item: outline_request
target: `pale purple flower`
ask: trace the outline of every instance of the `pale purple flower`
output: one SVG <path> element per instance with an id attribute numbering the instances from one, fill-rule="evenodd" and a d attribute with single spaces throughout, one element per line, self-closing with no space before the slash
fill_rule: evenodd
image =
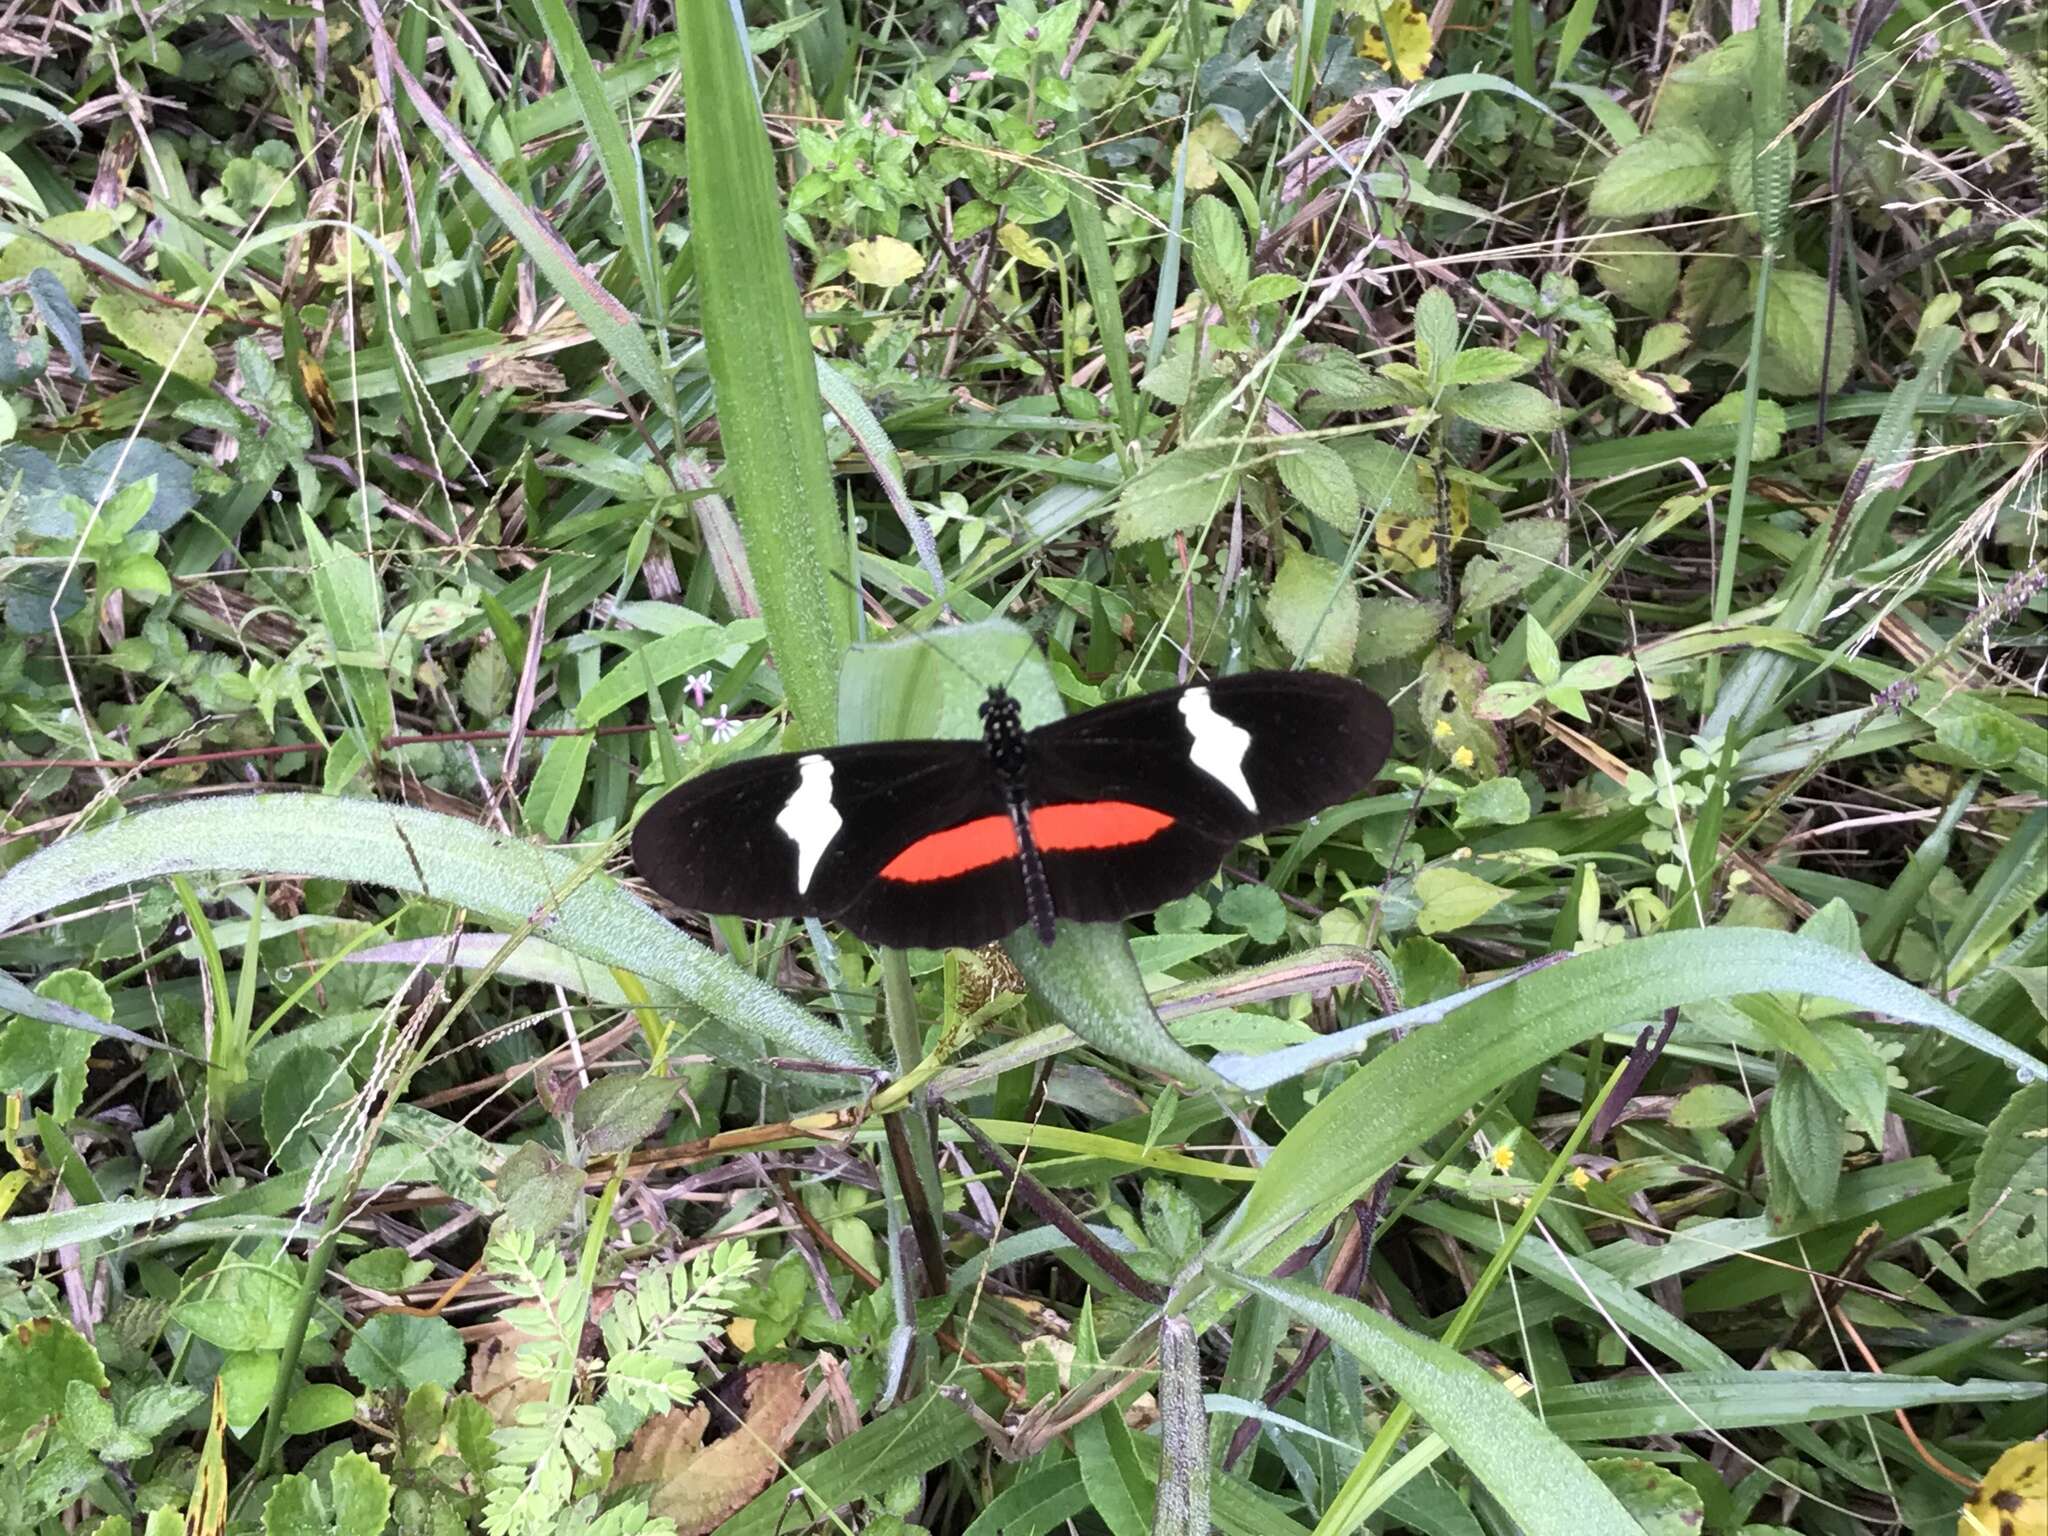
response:
<path id="1" fill-rule="evenodd" d="M 709 722 L 708 728 L 714 742 L 721 743 L 729 741 L 741 731 L 744 722 L 736 719 L 729 718 L 726 706 L 721 706 L 717 716 Z"/>
<path id="2" fill-rule="evenodd" d="M 712 674 L 707 670 L 687 676 L 685 683 L 685 690 L 690 696 L 695 707 L 701 710 L 713 687 Z"/>

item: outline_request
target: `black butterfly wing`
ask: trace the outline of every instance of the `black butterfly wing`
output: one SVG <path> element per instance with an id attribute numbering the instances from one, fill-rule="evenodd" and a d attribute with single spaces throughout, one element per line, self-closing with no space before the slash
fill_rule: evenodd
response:
<path id="1" fill-rule="evenodd" d="M 1024 926 L 1029 915 L 1015 827 L 987 749 L 980 742 L 948 740 L 874 744 L 757 758 L 694 779 L 665 796 L 643 817 L 632 842 L 635 865 L 653 887 L 681 907 L 762 919 L 801 915 L 835 919 L 874 944 L 931 947 L 985 943 Z M 1197 684 L 1091 710 L 1032 732 L 1025 738 L 1031 830 L 1046 873 L 1054 912 L 1073 921 L 1111 921 L 1153 909 L 1201 884 L 1241 839 L 1298 820 L 1365 789 L 1387 754 L 1393 732 L 1387 706 L 1362 684 L 1318 674 L 1269 672 Z"/>
<path id="2" fill-rule="evenodd" d="M 1296 822 L 1360 793 L 1371 783 L 1392 745 L 1392 718 L 1375 692 L 1352 680 L 1313 673 L 1263 671 L 1152 694 L 1081 713 L 1031 733 L 1028 781 L 1041 855 L 1057 913 L 1077 921 L 1110 921 L 1151 910 L 1192 890 L 1213 874 L 1232 847 L 1255 833 Z M 1075 831 L 1061 835 L 1062 807 L 1065 819 Z"/>
<path id="3" fill-rule="evenodd" d="M 979 741 L 944 740 L 869 744 L 766 756 L 745 761 L 690 779 L 657 802 L 642 818 L 632 840 L 632 860 L 644 879 L 664 897 L 684 908 L 762 919 L 793 916 L 844 917 L 855 931 L 878 942 L 902 942 L 873 932 L 848 912 L 898 854 L 935 834 L 1004 814 L 997 781 Z M 1020 882 L 1011 928 L 1024 921 Z M 978 880 L 976 902 L 988 905 L 987 880 Z"/>

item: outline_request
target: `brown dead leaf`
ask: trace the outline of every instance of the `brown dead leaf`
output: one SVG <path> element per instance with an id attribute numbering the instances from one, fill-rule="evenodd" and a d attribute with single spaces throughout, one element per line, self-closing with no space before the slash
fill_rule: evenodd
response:
<path id="1" fill-rule="evenodd" d="M 780 1457 L 799 1425 L 804 1400 L 802 1368 L 792 1363 L 771 1363 L 749 1368 L 743 1378 L 745 1417 L 737 1426 L 726 1422 L 722 1434 L 707 1446 L 703 1441 L 713 1413 L 704 1401 L 650 1418 L 616 1462 L 614 1485 L 652 1484 L 650 1511 L 675 1521 L 679 1536 L 704 1536 L 772 1483 L 781 1469 Z"/>

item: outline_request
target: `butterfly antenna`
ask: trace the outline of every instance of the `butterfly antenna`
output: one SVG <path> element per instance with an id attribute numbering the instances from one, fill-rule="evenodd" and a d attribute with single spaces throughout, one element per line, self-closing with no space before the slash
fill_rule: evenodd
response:
<path id="1" fill-rule="evenodd" d="M 977 688 L 987 688 L 987 683 L 950 654 L 927 633 L 892 618 L 890 622 L 890 634 L 900 636 L 906 636 L 929 646 L 936 656 L 974 683 Z M 833 571 L 833 577 L 853 588 L 864 604 L 871 601 L 879 604 L 879 599 L 872 599 L 863 586 L 857 586 L 841 572 Z M 941 613 L 942 621 L 956 624 L 960 622 L 949 606 L 942 606 Z M 881 609 L 882 616 L 887 616 L 886 609 Z"/>

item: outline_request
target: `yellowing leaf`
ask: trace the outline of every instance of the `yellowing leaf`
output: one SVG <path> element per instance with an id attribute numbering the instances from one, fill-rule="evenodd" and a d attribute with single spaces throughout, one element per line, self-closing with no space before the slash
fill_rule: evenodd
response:
<path id="1" fill-rule="evenodd" d="M 168 371 L 199 384 L 210 384 L 216 375 L 216 363 L 204 340 L 217 323 L 217 318 L 163 305 L 120 290 L 103 294 L 93 303 L 92 312 L 121 344 Z"/>
<path id="2" fill-rule="evenodd" d="M 1188 136 L 1182 148 L 1186 162 L 1186 186 L 1189 191 L 1202 191 L 1211 187 L 1219 180 L 1218 163 L 1234 159 L 1242 146 L 1241 141 L 1221 119 L 1211 118 L 1198 125 Z"/>
<path id="3" fill-rule="evenodd" d="M 1415 893 L 1421 904 L 1416 926 L 1424 934 L 1434 934 L 1469 926 L 1507 898 L 1510 892 L 1466 872 L 1445 866 L 1437 866 L 1422 871 L 1415 879 Z"/>
<path id="4" fill-rule="evenodd" d="M 1391 512 L 1383 513 L 1374 526 L 1374 540 L 1389 570 L 1400 572 L 1434 568 L 1438 555 L 1434 513 L 1407 514 Z M 1464 536 L 1470 524 L 1470 492 L 1464 484 L 1453 481 L 1449 489 L 1449 539 L 1453 544 Z M 1434 504 L 1434 483 L 1427 465 L 1415 465 L 1424 505 Z"/>
<path id="5" fill-rule="evenodd" d="M 998 229 L 998 242 L 1005 251 L 1014 258 L 1034 267 L 1049 269 L 1056 266 L 1055 259 L 1042 243 L 1034 239 L 1026 228 L 1014 222 L 1007 222 Z"/>
<path id="6" fill-rule="evenodd" d="M 2048 1442 L 2034 1440 L 2012 1446 L 1999 1457 L 1965 1507 L 1958 1529 L 1958 1536 L 2048 1536 Z"/>
<path id="7" fill-rule="evenodd" d="M 1360 55 L 1380 63 L 1392 76 L 1403 81 L 1418 81 L 1428 69 L 1433 55 L 1434 41 L 1427 18 L 1412 0 L 1363 0 L 1358 8 L 1357 45 Z"/>
<path id="8" fill-rule="evenodd" d="M 906 242 L 889 236 L 876 237 L 851 243 L 846 250 L 847 268 L 858 281 L 887 288 L 897 286 L 914 278 L 923 270 L 924 262 L 917 250 Z"/>

